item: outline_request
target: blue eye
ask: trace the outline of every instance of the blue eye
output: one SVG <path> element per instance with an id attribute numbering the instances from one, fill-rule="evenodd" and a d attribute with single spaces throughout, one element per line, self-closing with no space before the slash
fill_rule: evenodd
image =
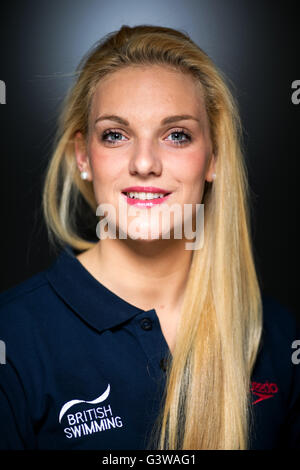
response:
<path id="1" fill-rule="evenodd" d="M 103 131 L 102 137 L 102 141 L 106 141 L 113 144 L 119 140 L 109 140 L 106 138 L 107 136 L 112 135 L 116 136 L 116 135 L 120 136 L 123 135 L 119 132 L 115 132 L 108 130 L 104 132 Z"/>
<path id="2" fill-rule="evenodd" d="M 185 132 L 183 131 L 179 131 L 179 130 L 171 133 L 170 136 L 173 135 L 181 136 L 185 136 L 185 139 L 183 140 L 176 140 L 170 139 L 176 144 L 183 144 L 189 141 L 191 141 L 191 136 Z"/>

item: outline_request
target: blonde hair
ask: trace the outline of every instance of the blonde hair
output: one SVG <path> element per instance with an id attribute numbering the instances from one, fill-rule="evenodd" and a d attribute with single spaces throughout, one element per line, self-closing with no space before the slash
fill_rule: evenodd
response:
<path id="1" fill-rule="evenodd" d="M 96 44 L 81 61 L 76 72 L 78 77 L 66 98 L 60 118 L 53 156 L 47 169 L 43 198 L 43 209 L 50 240 L 54 243 L 67 244 L 80 251 L 93 247 L 94 243 L 80 235 L 76 223 L 83 200 L 95 215 L 96 203 L 91 182 L 81 180 L 76 165 L 73 139 L 77 129 L 87 135 L 91 102 L 96 86 L 105 75 L 132 65 L 165 65 L 192 76 L 203 91 L 216 163 L 217 178 L 212 184 L 207 183 L 202 201 L 205 207 L 205 240 L 202 249 L 194 251 L 188 277 L 174 351 L 168 362 L 166 387 L 156 425 L 148 445 L 160 449 L 247 449 L 249 445 L 251 414 L 250 380 L 260 341 L 262 328 L 262 301 L 254 261 L 250 229 L 250 203 L 247 173 L 242 150 L 242 129 L 237 106 L 225 78 L 212 61 L 185 33 L 166 27 L 147 25 L 132 27 L 123 24 L 120 30 L 109 34 Z"/>

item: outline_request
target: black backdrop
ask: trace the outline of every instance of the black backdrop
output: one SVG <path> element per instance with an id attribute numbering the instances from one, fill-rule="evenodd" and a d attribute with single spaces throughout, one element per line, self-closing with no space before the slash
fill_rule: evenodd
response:
<path id="1" fill-rule="evenodd" d="M 179 0 L 126 1 L 106 0 L 28 0 L 24 2 L 10 1 L 0 7 L 0 90 L 1 180 L 2 195 L 1 200 L 1 290 L 6 290 L 48 266 L 55 257 L 49 246 L 41 210 L 41 197 L 44 172 L 49 159 L 59 106 L 72 79 L 72 73 L 84 53 L 99 39 L 109 32 L 119 29 L 121 25 L 154 24 L 178 28 L 188 33 L 195 42 L 207 52 L 233 83 L 243 122 L 246 157 L 252 194 L 252 221 L 255 255 L 261 288 L 299 315 L 298 284 L 298 240 L 297 233 L 298 203 L 297 164 L 299 157 L 298 137 L 300 117 L 299 95 L 292 87 L 293 82 L 300 79 L 299 52 L 299 20 L 296 13 L 296 2 L 283 1 L 233 0 L 199 0 L 183 2 Z"/>

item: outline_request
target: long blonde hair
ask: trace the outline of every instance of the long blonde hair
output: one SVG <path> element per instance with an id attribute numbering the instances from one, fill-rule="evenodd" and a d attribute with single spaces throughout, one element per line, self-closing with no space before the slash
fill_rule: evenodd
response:
<path id="1" fill-rule="evenodd" d="M 107 35 L 92 48 L 81 61 L 76 71 L 77 78 L 63 103 L 53 155 L 47 169 L 43 198 L 43 208 L 50 241 L 61 245 L 68 244 L 80 252 L 95 245 L 80 234 L 77 223 L 83 200 L 95 218 L 96 203 L 91 182 L 81 180 L 77 169 L 74 148 L 74 136 L 77 129 L 87 135 L 91 102 L 95 89 L 101 78 L 108 74 L 127 66 L 161 64 L 191 75 L 203 90 L 216 164 L 217 179 L 211 184 L 207 182 L 202 203 L 205 207 L 204 244 L 202 249 L 194 251 L 188 277 L 174 351 L 168 362 L 166 386 L 161 408 L 149 447 L 161 449 L 247 449 L 249 445 L 251 409 L 250 381 L 260 342 L 262 326 L 262 301 L 254 260 L 250 229 L 250 203 L 247 173 L 242 150 L 242 128 L 236 103 L 223 75 L 208 56 L 183 32 L 166 27 L 147 25 L 132 27 L 123 24 L 120 30 Z"/>

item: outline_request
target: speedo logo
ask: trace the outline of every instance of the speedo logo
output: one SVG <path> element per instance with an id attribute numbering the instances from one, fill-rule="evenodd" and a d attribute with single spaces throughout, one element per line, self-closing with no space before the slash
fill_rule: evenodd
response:
<path id="1" fill-rule="evenodd" d="M 114 416 L 110 403 L 105 405 L 106 406 L 90 407 L 84 406 L 84 408 L 74 413 L 67 413 L 70 409 L 76 405 L 82 404 L 87 405 L 97 405 L 105 401 L 108 397 L 110 393 L 110 385 L 108 384 L 107 390 L 98 397 L 90 401 L 76 399 L 69 401 L 62 406 L 59 415 L 59 423 L 65 422 L 68 426 L 63 428 L 67 439 L 78 438 L 98 432 L 106 431 L 110 429 L 123 427 L 123 423 L 120 416 Z"/>
<path id="2" fill-rule="evenodd" d="M 258 403 L 259 402 L 272 397 L 278 392 L 278 387 L 276 383 L 270 383 L 267 381 L 264 383 L 252 382 L 251 390 L 253 394 L 257 396 L 258 398 L 252 403 L 253 405 Z"/>

